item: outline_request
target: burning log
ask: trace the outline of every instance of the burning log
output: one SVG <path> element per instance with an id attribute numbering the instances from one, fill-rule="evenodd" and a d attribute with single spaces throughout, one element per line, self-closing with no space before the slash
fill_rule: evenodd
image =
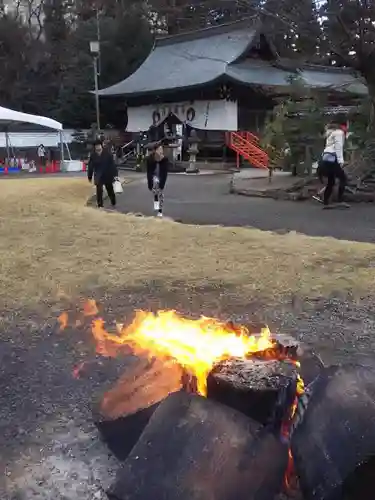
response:
<path id="1" fill-rule="evenodd" d="M 99 411 L 95 418 L 96 424 L 103 438 L 116 457 L 120 460 L 125 460 L 161 401 L 171 393 L 180 390 L 186 377 L 181 367 L 173 362 L 158 359 L 154 359 L 151 363 L 146 360 L 140 360 L 134 369 L 124 374 L 118 381 L 115 386 L 104 395 Z"/>
<path id="2" fill-rule="evenodd" d="M 341 367 L 330 367 L 321 374 L 314 384 L 303 415 L 292 436 L 292 451 L 295 467 L 304 497 L 309 500 L 369 500 L 374 498 L 375 479 L 375 369 L 350 365 Z"/>
<path id="3" fill-rule="evenodd" d="M 207 383 L 207 397 L 237 410 L 249 417 L 264 425 L 268 424 L 276 430 L 280 430 L 282 423 L 287 419 L 296 395 L 297 379 L 297 369 L 292 363 L 275 360 L 245 359 L 231 358 L 217 364 L 208 376 Z"/>
<path id="4" fill-rule="evenodd" d="M 308 385 L 315 380 L 324 368 L 323 362 L 319 355 L 309 347 L 305 346 L 291 335 L 283 334 L 272 334 L 272 338 L 274 342 L 273 348 L 267 349 L 264 355 L 274 359 L 290 359 L 299 362 L 299 368 L 298 370 L 302 380 L 304 381 L 305 385 Z"/>
<path id="5" fill-rule="evenodd" d="M 140 500 L 157 499 L 202 500 L 212 499 L 219 500 L 272 500 L 281 488 L 287 463 L 287 447 L 258 424 L 237 411 L 210 400 L 180 391 L 168 397 L 155 412 L 137 443 L 131 452 L 108 495 L 110 500 Z"/>

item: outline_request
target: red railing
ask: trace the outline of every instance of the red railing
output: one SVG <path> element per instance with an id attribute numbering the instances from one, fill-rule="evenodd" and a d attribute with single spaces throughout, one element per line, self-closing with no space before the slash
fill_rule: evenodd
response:
<path id="1" fill-rule="evenodd" d="M 259 143 L 259 138 L 255 135 L 250 132 L 246 131 L 239 131 L 235 132 L 231 132 L 234 134 L 239 135 L 243 138 L 252 143 L 258 145 Z"/>
<path id="2" fill-rule="evenodd" d="M 253 167 L 259 168 L 268 169 L 269 156 L 259 145 L 259 138 L 250 132 L 244 131 L 239 131 L 237 132 L 228 132 L 226 135 L 227 146 L 237 153 L 237 165 L 239 168 L 239 157 L 241 156 L 249 162 Z"/>

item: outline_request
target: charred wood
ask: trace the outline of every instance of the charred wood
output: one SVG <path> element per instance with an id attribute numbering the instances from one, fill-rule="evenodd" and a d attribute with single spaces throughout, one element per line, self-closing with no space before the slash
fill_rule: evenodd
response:
<path id="1" fill-rule="evenodd" d="M 339 367 L 331 367 L 323 371 L 311 388 L 311 394 L 306 399 L 306 406 L 300 422 L 294 431 L 291 442 L 294 463 L 304 497 L 309 500 L 350 500 L 354 499 L 369 500 L 374 498 L 375 482 L 375 372 L 374 368 L 350 365 Z"/>
<path id="2" fill-rule="evenodd" d="M 108 495 L 110 500 L 148 500 L 152 499 L 165 500 L 272 500 L 281 488 L 285 470 L 287 465 L 287 447 L 258 424 L 235 410 L 196 395 L 179 392 L 168 397 L 155 412 L 136 445 L 131 452 Z"/>
<path id="3" fill-rule="evenodd" d="M 296 394 L 297 374 L 296 367 L 287 361 L 250 359 L 246 360 L 235 358 L 231 358 L 217 364 L 208 376 L 207 383 L 207 396 L 211 399 L 226 405 L 241 412 L 247 416 L 264 425 L 269 425 L 276 431 L 280 430 L 283 422 L 287 419 Z"/>
<path id="4" fill-rule="evenodd" d="M 183 370 L 176 364 L 168 361 L 155 359 L 150 362 L 146 360 L 140 360 L 136 367 L 122 376 L 113 388 L 106 393 L 94 415 L 94 419 L 103 439 L 114 454 L 121 461 L 125 460 L 161 401 L 166 398 L 169 394 L 180 390 L 183 385 L 185 379 L 192 384 L 191 379 L 183 374 Z"/>

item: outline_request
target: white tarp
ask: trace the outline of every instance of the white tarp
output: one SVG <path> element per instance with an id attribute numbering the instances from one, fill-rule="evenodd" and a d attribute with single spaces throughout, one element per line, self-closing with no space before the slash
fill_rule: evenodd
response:
<path id="1" fill-rule="evenodd" d="M 44 130 L 46 131 L 24 132 L 9 132 L 8 137 L 9 145 L 14 148 L 23 148 L 38 147 L 41 143 L 47 148 L 53 147 L 54 148 L 59 147 L 60 141 L 60 132 L 56 131 L 52 131 Z M 74 130 L 63 130 L 63 142 L 70 145 L 74 139 Z M 6 135 L 4 132 L 0 132 L 0 148 L 6 148 Z"/>
<path id="2" fill-rule="evenodd" d="M 25 123 L 32 124 L 51 129 L 61 131 L 63 128 L 62 124 L 52 119 L 42 116 L 33 115 L 15 111 L 4 107 L 0 107 L 0 128 L 6 128 L 16 124 Z"/>
<path id="3" fill-rule="evenodd" d="M 130 107 L 127 109 L 128 115 L 128 125 L 126 130 L 129 132 L 136 132 L 147 131 L 152 125 L 156 126 L 161 123 L 172 113 L 183 123 L 200 130 L 238 131 L 238 111 L 237 102 L 222 100 L 214 101 L 194 101 L 179 103 L 173 103 L 135 107 Z"/>

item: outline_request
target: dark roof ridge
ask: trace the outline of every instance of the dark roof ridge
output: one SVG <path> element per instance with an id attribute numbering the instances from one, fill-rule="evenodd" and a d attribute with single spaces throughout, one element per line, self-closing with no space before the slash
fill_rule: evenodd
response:
<path id="1" fill-rule="evenodd" d="M 341 73 L 345 74 L 358 75 L 358 71 L 352 68 L 348 67 L 335 66 L 331 65 L 327 65 L 316 63 L 311 63 L 303 61 L 296 59 L 281 57 L 272 62 L 274 65 L 278 67 L 297 70 L 297 71 L 310 70 L 314 71 L 314 70 L 322 72 Z"/>
<path id="2" fill-rule="evenodd" d="M 323 65 L 315 63 L 303 63 L 299 65 L 298 64 L 298 69 L 303 70 L 308 70 L 308 69 L 321 71 L 336 72 L 352 74 L 356 74 L 359 73 L 355 70 L 349 67 L 344 67 L 327 65 Z"/>
<path id="3" fill-rule="evenodd" d="M 249 29 L 260 28 L 261 24 L 258 16 L 254 15 L 254 16 L 244 18 L 244 19 L 207 27 L 178 34 L 161 36 L 162 37 L 156 37 L 155 42 L 155 47 L 160 46 L 169 45 L 182 42 L 205 38 L 225 33 L 229 33 L 249 28 Z"/>

